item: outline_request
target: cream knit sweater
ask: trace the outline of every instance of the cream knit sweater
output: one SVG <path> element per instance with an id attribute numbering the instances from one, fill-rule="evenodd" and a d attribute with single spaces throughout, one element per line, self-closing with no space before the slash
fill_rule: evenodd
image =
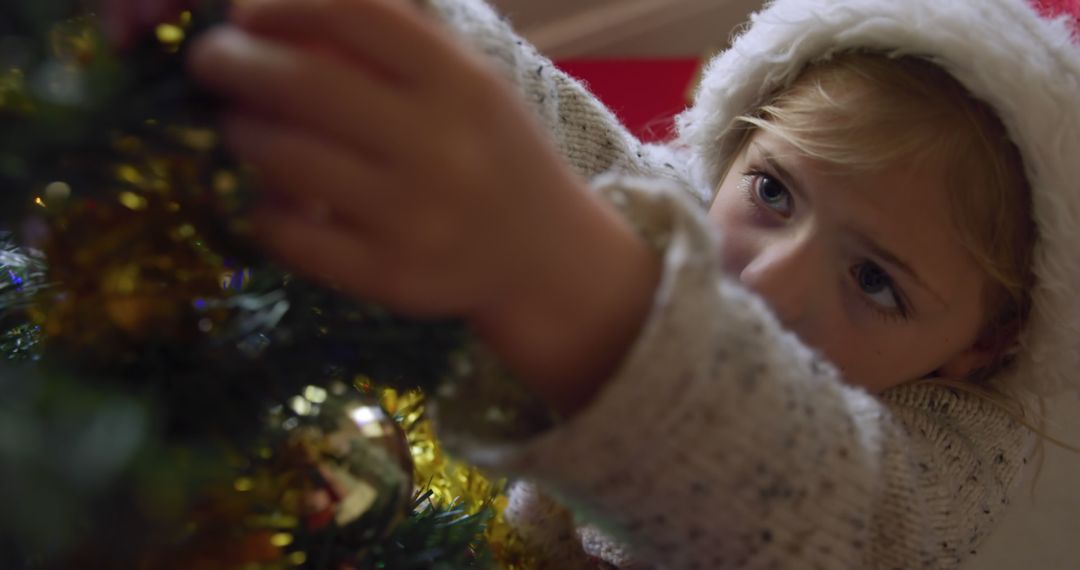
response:
<path id="1" fill-rule="evenodd" d="M 834 368 L 780 327 L 761 300 L 722 276 L 715 261 L 716 236 L 703 215 L 708 192 L 695 191 L 684 181 L 677 152 L 640 143 L 583 87 L 554 68 L 480 0 L 430 0 L 437 14 L 472 44 L 491 56 L 532 105 L 565 156 L 649 238 L 663 259 L 663 272 L 650 315 L 616 375 L 587 409 L 553 429 L 523 442 L 497 444 L 481 441 L 450 421 L 440 426 L 446 443 L 469 460 L 498 472 L 526 478 L 560 500 L 555 504 L 526 483 L 515 487 L 509 515 L 545 554 L 550 568 L 583 567 L 582 549 L 622 568 L 703 569 L 707 568 L 890 569 L 954 568 L 976 550 L 1006 506 L 1031 446 L 1032 434 L 999 409 L 969 395 L 933 385 L 903 386 L 877 397 L 843 383 Z M 568 505 L 585 527 L 575 534 L 559 504 Z"/>

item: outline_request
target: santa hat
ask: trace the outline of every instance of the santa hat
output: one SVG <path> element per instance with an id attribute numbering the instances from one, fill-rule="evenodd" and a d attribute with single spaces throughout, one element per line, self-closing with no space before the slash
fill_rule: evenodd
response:
<path id="1" fill-rule="evenodd" d="M 692 108 L 678 118 L 679 140 L 691 148 L 690 174 L 698 188 L 717 188 L 725 161 L 736 149 L 737 137 L 727 131 L 733 119 L 760 106 L 768 96 L 792 81 L 807 63 L 840 51 L 859 48 L 929 59 L 954 76 L 971 93 L 994 108 L 1023 157 L 1032 192 L 1032 205 L 1038 233 L 1033 269 L 1037 282 L 1032 292 L 1033 310 L 1021 339 L 1021 348 L 1010 383 L 1046 395 L 1069 389 L 1080 390 L 1080 0 L 775 0 L 752 17 L 750 25 L 725 52 L 707 65 Z"/>

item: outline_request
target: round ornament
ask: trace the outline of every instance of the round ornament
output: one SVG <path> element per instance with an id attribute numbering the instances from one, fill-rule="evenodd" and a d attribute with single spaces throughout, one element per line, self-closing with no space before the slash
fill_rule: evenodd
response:
<path id="1" fill-rule="evenodd" d="M 289 407 L 304 420 L 289 430 L 285 454 L 308 466 L 289 500 L 301 514 L 306 531 L 315 533 L 336 526 L 339 539 L 358 547 L 387 535 L 406 515 L 413 496 L 412 474 L 413 466 L 407 440 L 402 430 L 379 405 L 358 396 L 329 397 L 321 389 L 309 387 L 304 397 L 294 398 Z"/>
<path id="2" fill-rule="evenodd" d="M 233 476 L 201 491 L 174 534 L 183 540 L 163 540 L 150 544 L 143 558 L 153 562 L 145 566 L 170 570 L 183 568 L 275 570 L 314 564 L 313 568 L 346 568 L 362 559 L 371 547 L 390 534 L 407 515 L 413 499 L 412 462 L 404 433 L 381 407 L 354 394 L 331 395 L 321 388 L 309 386 L 304 393 L 273 412 L 263 444 L 228 458 L 237 468 Z"/>

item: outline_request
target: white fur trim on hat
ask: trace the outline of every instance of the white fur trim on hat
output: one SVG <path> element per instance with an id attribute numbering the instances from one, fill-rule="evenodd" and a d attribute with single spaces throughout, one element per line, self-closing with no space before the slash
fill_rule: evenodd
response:
<path id="1" fill-rule="evenodd" d="M 841 50 L 857 48 L 928 58 L 957 78 L 974 95 L 993 106 L 1022 154 L 1033 193 L 1033 211 L 1038 231 L 1033 270 L 1038 281 L 1032 292 L 1033 307 L 1017 362 L 1017 387 L 1046 395 L 1069 389 L 1080 390 L 1080 117 L 1080 47 L 1076 41 L 1076 21 L 1067 16 L 1047 18 L 1025 0 L 776 0 L 752 18 L 751 24 L 729 49 L 708 64 L 693 107 L 678 118 L 679 141 L 689 146 L 692 157 L 689 174 L 700 188 L 716 188 L 723 175 L 722 166 L 733 151 L 734 137 L 725 136 L 733 119 L 756 108 L 778 89 L 790 83 L 807 63 Z M 1076 11 L 1075 2 L 1043 0 L 1058 12 Z"/>

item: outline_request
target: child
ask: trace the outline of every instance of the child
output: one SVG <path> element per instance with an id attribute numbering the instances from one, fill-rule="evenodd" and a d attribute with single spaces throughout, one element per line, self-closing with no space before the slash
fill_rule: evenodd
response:
<path id="1" fill-rule="evenodd" d="M 680 117 L 678 143 L 667 149 L 638 144 L 589 94 L 525 45 L 480 0 L 434 0 L 435 13 L 494 62 L 500 73 L 400 0 L 260 0 L 239 5 L 234 26 L 206 37 L 192 55 L 192 72 L 236 104 L 229 128 L 234 151 L 260 168 L 274 197 L 257 218 L 268 246 L 298 269 L 415 315 L 463 315 L 515 377 L 567 420 L 524 441 L 492 441 L 445 417 L 446 438 L 471 460 L 531 479 L 616 537 L 583 530 L 586 549 L 621 568 L 953 568 L 975 551 L 1007 504 L 1033 439 L 1012 407 L 1024 394 L 1062 391 L 1079 363 L 1080 299 L 1071 291 L 1080 274 L 1073 248 L 1079 212 L 1080 48 L 1074 42 L 1080 7 L 1066 2 L 980 1 L 776 0 L 707 69 L 693 108 Z M 554 549 L 576 547 L 557 512 L 539 512 L 549 503 L 522 486 L 512 513 L 529 536 L 548 545 L 556 568 L 570 566 Z M 696 201 L 713 199 L 708 220 Z"/>

